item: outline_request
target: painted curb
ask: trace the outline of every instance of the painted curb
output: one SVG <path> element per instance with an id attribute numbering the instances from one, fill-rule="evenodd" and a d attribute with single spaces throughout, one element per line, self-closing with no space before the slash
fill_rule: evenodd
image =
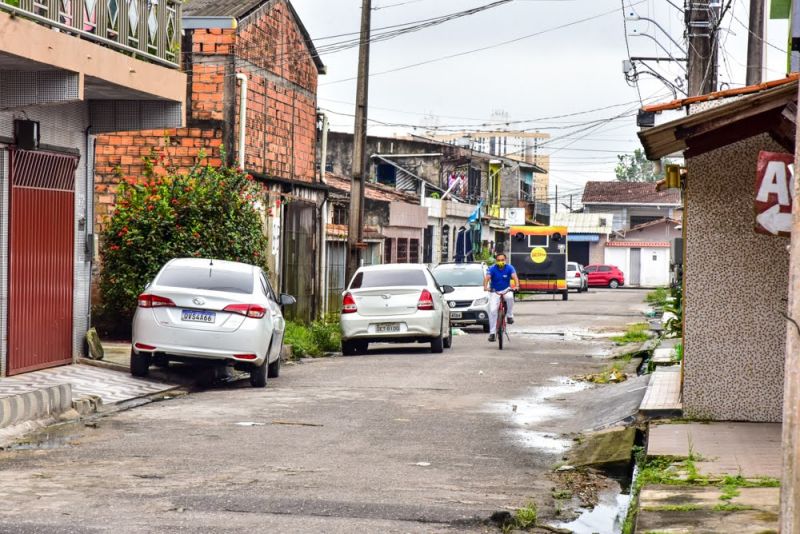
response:
<path id="1" fill-rule="evenodd" d="M 4 428 L 24 422 L 37 420 L 57 416 L 68 411 L 73 408 L 72 395 L 72 389 L 70 384 L 61 384 L 56 386 L 35 390 L 21 394 L 0 398 L 0 428 Z"/>

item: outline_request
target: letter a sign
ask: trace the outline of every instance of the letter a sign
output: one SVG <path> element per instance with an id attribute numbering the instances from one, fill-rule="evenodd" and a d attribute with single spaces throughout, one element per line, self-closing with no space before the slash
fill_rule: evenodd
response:
<path id="1" fill-rule="evenodd" d="M 794 196 L 794 158 L 792 154 L 761 151 L 758 158 L 755 197 L 756 232 L 771 235 L 790 236 L 792 224 L 792 204 Z"/>

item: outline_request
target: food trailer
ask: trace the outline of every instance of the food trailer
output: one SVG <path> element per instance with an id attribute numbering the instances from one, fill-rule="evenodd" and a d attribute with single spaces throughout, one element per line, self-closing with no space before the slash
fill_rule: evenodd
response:
<path id="1" fill-rule="evenodd" d="M 516 270 L 520 281 L 520 293 L 538 293 L 561 294 L 563 300 L 568 300 L 568 292 L 566 280 L 567 264 L 567 227 L 561 226 L 512 226 L 509 231 L 511 244 L 510 262 Z"/>

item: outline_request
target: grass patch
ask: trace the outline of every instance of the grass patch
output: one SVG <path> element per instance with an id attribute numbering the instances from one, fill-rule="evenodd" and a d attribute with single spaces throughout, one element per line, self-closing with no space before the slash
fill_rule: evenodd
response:
<path id="1" fill-rule="evenodd" d="M 526 529 L 536 526 L 538 515 L 536 503 L 530 502 L 527 505 L 517 510 L 514 517 L 517 528 Z"/>
<path id="2" fill-rule="evenodd" d="M 679 343 L 675 346 L 673 358 L 675 362 L 682 362 L 683 360 L 683 347 L 682 343 Z"/>
<path id="3" fill-rule="evenodd" d="M 646 323 L 638 323 L 629 326 L 626 332 L 621 336 L 612 337 L 611 340 L 619 345 L 623 345 L 629 343 L 634 343 L 643 342 L 649 340 L 650 336 L 648 332 L 650 326 Z"/>
<path id="4" fill-rule="evenodd" d="M 726 501 L 730 501 L 735 497 L 739 496 L 741 492 L 740 492 L 738 487 L 733 485 L 724 485 L 722 488 L 722 493 L 719 500 Z"/>
<path id="5" fill-rule="evenodd" d="M 656 512 L 688 512 L 701 510 L 703 508 L 699 505 L 695 504 L 682 504 L 680 505 L 660 505 L 645 507 L 642 508 L 643 511 Z"/>
<path id="6" fill-rule="evenodd" d="M 729 503 L 721 503 L 714 506 L 712 510 L 716 512 L 733 512 L 742 511 L 753 510 L 753 507 L 749 506 Z"/>
<path id="7" fill-rule="evenodd" d="M 284 340 L 285 345 L 291 345 L 293 357 L 320 357 L 326 352 L 332 352 L 340 350 L 341 342 L 341 335 L 338 321 L 332 322 L 317 321 L 309 325 L 287 321 Z"/>
<path id="8" fill-rule="evenodd" d="M 655 290 L 648 293 L 645 298 L 646 302 L 656 307 L 660 307 L 664 306 L 667 302 L 667 298 L 670 296 L 666 289 L 662 288 L 659 288 Z"/>
<path id="9" fill-rule="evenodd" d="M 553 490 L 552 495 L 553 499 L 558 500 L 564 500 L 571 499 L 573 495 L 572 491 L 565 489 L 563 490 Z"/>

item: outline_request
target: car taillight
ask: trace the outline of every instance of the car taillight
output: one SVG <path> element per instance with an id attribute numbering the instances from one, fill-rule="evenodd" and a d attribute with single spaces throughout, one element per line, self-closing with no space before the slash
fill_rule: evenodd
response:
<path id="1" fill-rule="evenodd" d="M 352 295 L 348 292 L 343 296 L 342 307 L 341 313 L 345 314 L 357 312 L 357 306 L 355 300 Z"/>
<path id="2" fill-rule="evenodd" d="M 170 299 L 156 295 L 147 294 L 143 294 L 138 297 L 137 303 L 139 307 L 145 308 L 168 307 L 176 307 L 175 303 Z"/>
<path id="3" fill-rule="evenodd" d="M 581 274 L 578 272 L 576 272 L 575 277 L 576 278 L 581 278 Z"/>
<path id="4" fill-rule="evenodd" d="M 427 289 L 423 289 L 418 302 L 417 306 L 418 310 L 433 310 L 434 308 L 432 295 Z"/>
<path id="5" fill-rule="evenodd" d="M 249 360 L 253 360 L 257 359 L 257 355 L 255 354 L 234 354 L 234 358 L 239 359 Z"/>
<path id="6" fill-rule="evenodd" d="M 225 307 L 222 311 L 242 315 L 246 317 L 259 319 L 265 317 L 267 309 L 259 305 L 251 304 L 233 304 Z"/>
<path id="7" fill-rule="evenodd" d="M 142 343 L 136 343 L 135 346 L 136 349 L 148 351 L 155 351 L 157 347 L 150 345 L 149 345 Z"/>

